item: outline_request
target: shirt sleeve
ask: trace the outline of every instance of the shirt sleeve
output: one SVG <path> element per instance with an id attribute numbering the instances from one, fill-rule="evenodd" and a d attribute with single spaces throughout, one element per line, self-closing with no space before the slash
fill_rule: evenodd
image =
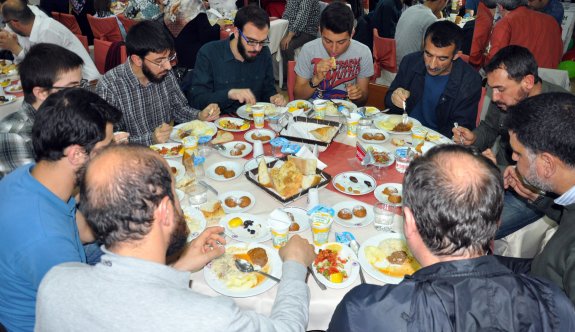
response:
<path id="1" fill-rule="evenodd" d="M 23 165 L 30 163 L 34 161 L 34 154 L 31 140 L 27 139 L 16 133 L 0 133 L 0 179 L 5 175 L 17 168 Z"/>
<path id="2" fill-rule="evenodd" d="M 492 147 L 496 140 L 499 135 L 498 129 L 499 119 L 499 114 L 500 110 L 493 103 L 487 108 L 485 119 L 481 121 L 479 125 L 473 132 L 476 136 L 476 140 L 473 145 L 482 151 Z M 491 99 L 492 93 L 488 87 L 487 94 Z"/>
<path id="3" fill-rule="evenodd" d="M 313 65 L 311 61 L 312 59 L 311 51 L 310 50 L 311 48 L 304 45 L 296 60 L 295 72 L 299 76 L 308 80 L 312 78 L 313 74 Z"/>
<path id="4" fill-rule="evenodd" d="M 228 94 L 229 90 L 222 90 L 214 91 L 213 69 L 212 68 L 213 64 L 208 53 L 208 50 L 204 45 L 198 53 L 195 66 L 193 73 L 191 92 L 191 106 L 197 109 L 204 109 L 209 103 L 217 103 L 221 109 L 230 108 L 234 101 L 228 98 Z"/>

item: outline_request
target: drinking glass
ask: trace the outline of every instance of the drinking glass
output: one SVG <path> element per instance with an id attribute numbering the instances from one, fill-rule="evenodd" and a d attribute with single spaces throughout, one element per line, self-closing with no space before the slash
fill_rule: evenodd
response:
<path id="1" fill-rule="evenodd" d="M 381 202 L 376 202 L 373 207 L 374 215 L 374 226 L 377 231 L 393 232 L 393 227 L 395 212 L 394 214 L 395 208 L 393 205 Z"/>

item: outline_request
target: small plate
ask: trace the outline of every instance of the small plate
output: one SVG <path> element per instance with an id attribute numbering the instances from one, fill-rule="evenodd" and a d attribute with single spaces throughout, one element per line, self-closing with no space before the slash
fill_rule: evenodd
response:
<path id="1" fill-rule="evenodd" d="M 341 114 L 338 110 L 339 105 L 341 105 L 348 109 L 350 113 L 354 112 L 355 109 L 356 111 L 357 106 L 353 103 L 349 101 L 338 99 L 330 99 L 332 100 L 328 100 L 328 106 L 326 111 L 326 115 L 329 116 L 340 116 Z M 338 104 L 338 105 L 337 107 L 334 103 L 334 102 Z"/>
<path id="2" fill-rule="evenodd" d="M 410 134 L 412 129 L 405 131 L 394 131 L 394 126 L 402 122 L 402 115 L 390 114 L 385 114 L 376 118 L 374 121 L 374 125 L 378 128 L 394 134 Z M 414 118 L 408 117 L 408 123 L 412 124 L 412 128 L 415 126 L 421 126 L 420 122 Z"/>
<path id="3" fill-rule="evenodd" d="M 250 123 L 245 121 L 242 119 L 231 117 L 224 117 L 217 119 L 215 122 L 216 127 L 222 130 L 223 130 L 231 132 L 241 132 L 249 129 L 250 127 Z M 227 124 L 233 124 L 233 125 L 238 127 L 239 128 L 231 127 Z"/>
<path id="4" fill-rule="evenodd" d="M 428 134 L 425 140 L 431 142 L 437 145 L 446 144 L 452 144 L 454 143 L 451 139 L 446 137 L 439 133 L 431 129 L 424 127 L 420 129 L 428 132 Z"/>
<path id="5" fill-rule="evenodd" d="M 360 227 L 364 227 L 372 223 L 374 219 L 374 215 L 372 206 L 368 204 L 357 201 L 344 201 L 332 206 L 335 212 L 334 218 L 336 223 L 342 226 L 355 228 Z M 353 212 L 353 208 L 357 206 L 361 206 L 365 208 L 366 212 L 366 216 L 362 218 L 353 215 L 351 219 L 343 219 L 338 216 L 338 212 L 343 209 L 346 208 Z"/>
<path id="6" fill-rule="evenodd" d="M 263 242 L 271 239 L 271 235 L 268 223 L 266 219 L 252 214 L 244 213 L 234 213 L 226 215 L 220 219 L 219 225 L 225 228 L 225 234 L 235 240 L 242 242 Z M 231 228 L 228 223 L 232 218 L 239 218 L 243 221 L 249 220 L 253 221 L 253 225 L 249 226 L 247 229 L 242 226 Z M 256 233 L 251 234 L 250 230 L 254 231 Z"/>
<path id="7" fill-rule="evenodd" d="M 312 271 L 325 286 L 330 288 L 339 289 L 346 288 L 350 286 L 354 283 L 357 278 L 359 274 L 359 270 L 361 267 L 356 256 L 353 252 L 349 247 L 335 242 L 323 244 L 317 251 L 319 252 L 319 249 L 326 249 L 332 246 L 337 246 L 341 247 L 341 248 L 338 254 L 339 258 L 347 259 L 347 261 L 344 265 L 344 269 L 349 277 L 341 283 L 336 283 L 332 282 L 327 278 L 323 275 L 317 272 L 315 262 L 312 265 Z"/>
<path id="8" fill-rule="evenodd" d="M 7 105 L 12 103 L 16 101 L 17 97 L 15 96 L 7 95 L 3 97 L 6 98 L 6 101 L 0 101 L 0 106 Z"/>
<path id="9" fill-rule="evenodd" d="M 182 157 L 183 153 L 183 147 L 181 143 L 162 143 L 164 144 L 159 144 L 151 145 L 150 148 L 151 149 L 159 153 L 163 157 L 167 159 L 172 158 L 177 158 Z M 175 151 L 175 147 L 179 147 L 177 154 Z"/>
<path id="10" fill-rule="evenodd" d="M 423 145 L 420 147 L 420 151 L 417 150 L 417 147 L 416 147 L 412 145 L 412 148 L 417 152 L 422 154 L 426 154 L 428 150 L 429 150 L 433 147 L 437 145 L 436 144 L 428 141 L 424 141 Z"/>
<path id="11" fill-rule="evenodd" d="M 219 195 L 218 198 L 222 203 L 223 208 L 226 213 L 239 213 L 247 211 L 252 208 L 255 204 L 256 200 L 255 196 L 248 192 L 244 191 L 230 191 Z M 231 197 L 238 199 L 243 196 L 247 196 L 250 200 L 250 204 L 243 208 L 238 205 L 234 207 L 230 207 L 226 205 L 226 198 Z"/>
<path id="12" fill-rule="evenodd" d="M 395 206 L 402 206 L 403 199 L 402 192 L 402 184 L 398 183 L 386 183 L 379 185 L 375 190 L 374 195 L 376 199 L 380 202 L 388 204 Z M 402 202 L 400 203 L 393 203 L 388 200 L 388 195 L 384 194 L 383 192 L 386 187 L 389 187 L 397 189 L 400 196 L 402 196 Z"/>
<path id="13" fill-rule="evenodd" d="M 374 178 L 362 172 L 351 171 L 347 172 L 340 173 L 333 178 L 332 183 L 337 190 L 345 194 L 350 195 L 364 195 L 369 193 L 373 191 L 376 186 L 376 182 Z M 357 182 L 352 182 L 353 178 L 357 179 Z"/>
<path id="14" fill-rule="evenodd" d="M 261 139 L 262 143 L 264 144 L 269 143 L 272 139 L 276 137 L 276 135 L 274 131 L 267 129 L 254 129 L 249 131 L 244 134 L 244 139 L 249 142 L 253 144 L 254 144 L 256 140 L 252 137 L 258 134 L 263 138 L 268 137 L 268 139 Z"/>
<path id="15" fill-rule="evenodd" d="M 373 152 L 378 153 L 386 153 L 388 157 L 388 161 L 384 163 L 376 162 L 374 165 L 378 167 L 388 167 L 392 165 L 395 161 L 395 158 L 394 153 L 390 152 L 390 151 L 383 147 L 378 145 L 367 144 L 363 146 L 367 151 L 371 148 Z M 376 157 L 375 155 L 374 158 Z"/>
<path id="16" fill-rule="evenodd" d="M 4 89 L 5 92 L 13 94 L 20 93 L 24 90 L 23 89 L 20 83 L 16 84 L 14 84 L 9 86 L 5 88 Z"/>
<path id="17" fill-rule="evenodd" d="M 170 140 L 177 142 L 182 142 L 181 134 L 188 131 L 192 130 L 192 123 L 196 120 L 185 123 L 183 123 L 173 127 L 172 131 L 170 134 Z M 200 132 L 192 131 L 191 135 L 196 136 L 209 136 L 213 137 L 217 132 L 217 127 L 211 122 L 207 122 L 203 121 L 203 124 L 207 126 Z"/>
<path id="18" fill-rule="evenodd" d="M 359 132 L 357 136 L 360 140 L 366 143 L 373 144 L 382 144 L 388 141 L 389 141 L 391 135 L 384 131 L 379 129 L 369 128 L 370 129 L 365 129 Z M 364 134 L 369 134 L 371 135 L 380 134 L 384 135 L 384 139 L 380 140 L 374 139 L 369 139 L 363 138 Z"/>
<path id="19" fill-rule="evenodd" d="M 185 174 L 185 169 L 183 165 L 181 163 L 174 160 L 166 160 L 170 167 L 175 169 L 175 173 L 174 170 L 171 170 L 174 177 L 176 181 L 177 182 L 181 180 Z"/>
<path id="20" fill-rule="evenodd" d="M 302 109 L 304 113 L 308 113 L 308 112 L 313 110 L 313 104 L 310 102 L 306 100 L 294 100 L 285 105 L 287 106 L 288 112 L 292 113 L 298 110 L 298 109 Z"/>
<path id="21" fill-rule="evenodd" d="M 233 142 L 229 142 L 222 144 L 225 148 L 225 150 L 217 150 L 219 154 L 223 156 L 228 158 L 237 159 L 242 158 L 251 153 L 252 149 L 253 149 L 251 144 L 245 142 L 239 141 L 231 141 Z M 237 151 L 242 153 L 238 155 L 233 155 L 231 151 Z M 245 148 L 240 150 L 236 148 L 236 144 L 238 146 L 245 146 Z"/>
<path id="22" fill-rule="evenodd" d="M 281 112 L 281 107 L 278 109 L 274 104 L 265 102 L 258 102 L 254 105 L 265 107 L 268 107 L 269 109 L 273 108 L 274 110 L 273 112 L 267 111 L 265 111 L 265 116 L 266 120 L 269 116 L 274 116 L 280 114 Z M 253 120 L 252 114 L 247 112 L 247 105 L 242 105 L 237 109 L 236 114 L 241 118 L 247 120 Z M 287 111 L 287 107 L 285 110 Z"/>
<path id="23" fill-rule="evenodd" d="M 294 217 L 296 223 L 299 224 L 300 228 L 298 231 L 290 231 L 290 234 L 294 234 L 301 233 L 310 229 L 309 216 L 308 218 L 307 211 L 301 208 L 293 207 L 286 207 L 288 208 L 284 208 L 284 211 L 292 213 Z"/>
<path id="24" fill-rule="evenodd" d="M 188 242 L 195 238 L 206 228 L 207 222 L 202 212 L 198 209 L 191 207 L 187 206 L 182 208 L 184 214 L 186 223 L 190 232 L 187 239 Z"/>
<path id="25" fill-rule="evenodd" d="M 206 171 L 206 175 L 210 178 L 214 180 L 221 181 L 227 181 L 232 180 L 237 178 L 243 174 L 243 169 L 238 163 L 230 161 L 223 161 L 210 165 Z M 227 178 L 223 175 L 216 174 L 216 168 L 220 166 L 224 166 L 227 170 L 231 170 L 235 173 L 234 176 Z"/>

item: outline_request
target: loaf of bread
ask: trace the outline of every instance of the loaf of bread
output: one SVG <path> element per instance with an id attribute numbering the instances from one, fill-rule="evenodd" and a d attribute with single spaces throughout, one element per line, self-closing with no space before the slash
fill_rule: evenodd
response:
<path id="1" fill-rule="evenodd" d="M 330 142 L 337 132 L 337 127 L 325 126 L 324 127 L 320 127 L 309 132 L 317 139 L 323 142 Z"/>
<path id="2" fill-rule="evenodd" d="M 273 185 L 268 169 L 267 165 L 265 161 L 265 158 L 261 158 L 259 162 L 258 169 L 258 181 L 262 186 L 267 187 L 272 187 Z"/>
<path id="3" fill-rule="evenodd" d="M 295 165 L 293 162 L 288 160 L 281 167 L 277 168 L 273 168 L 270 172 L 271 178 L 275 189 L 281 196 L 286 197 L 290 197 L 299 193 L 301 189 L 302 183 L 303 175 Z"/>
<path id="4" fill-rule="evenodd" d="M 321 182 L 322 178 L 320 175 L 314 174 L 312 175 L 304 175 L 302 181 L 302 190 L 303 190 L 316 186 Z"/>
<path id="5" fill-rule="evenodd" d="M 229 142 L 234 140 L 234 137 L 232 133 L 225 131 L 221 130 L 217 132 L 216 137 L 213 138 L 212 143 L 213 144 L 221 144 Z"/>
<path id="6" fill-rule="evenodd" d="M 317 159 L 311 158 L 311 159 L 296 157 L 297 156 L 288 155 L 288 160 L 293 162 L 303 175 L 312 175 L 316 174 L 317 166 Z"/>

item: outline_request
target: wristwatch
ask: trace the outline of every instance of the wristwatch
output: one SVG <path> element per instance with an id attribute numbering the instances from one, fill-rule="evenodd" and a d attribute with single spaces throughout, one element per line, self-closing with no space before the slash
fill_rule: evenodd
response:
<path id="1" fill-rule="evenodd" d="M 307 82 L 309 82 L 309 86 L 314 89 L 318 88 L 321 82 L 321 80 L 317 85 L 313 85 L 313 77 Z"/>

